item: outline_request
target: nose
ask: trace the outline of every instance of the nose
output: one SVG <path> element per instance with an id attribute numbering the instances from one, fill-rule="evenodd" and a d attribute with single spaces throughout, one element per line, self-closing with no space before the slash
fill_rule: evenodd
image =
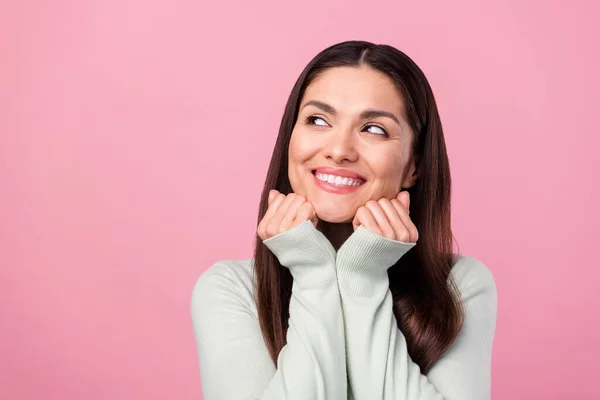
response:
<path id="1" fill-rule="evenodd" d="M 327 138 L 322 151 L 323 155 L 328 159 L 338 164 L 354 162 L 357 160 L 358 154 L 355 144 L 355 136 L 351 128 L 346 128 L 340 127 L 337 129 L 331 130 Z"/>

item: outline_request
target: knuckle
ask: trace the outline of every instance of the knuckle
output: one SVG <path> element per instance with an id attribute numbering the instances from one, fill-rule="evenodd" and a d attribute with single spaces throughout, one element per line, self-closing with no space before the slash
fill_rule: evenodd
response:
<path id="1" fill-rule="evenodd" d="M 413 231 L 413 235 L 415 243 L 418 240 L 419 236 L 418 230 L 416 228 Z"/>
<path id="2" fill-rule="evenodd" d="M 266 232 L 269 237 L 275 236 L 277 233 L 276 234 L 277 228 L 272 224 L 268 224 L 265 229 Z"/>
<path id="3" fill-rule="evenodd" d="M 398 240 L 403 242 L 407 242 L 409 239 L 409 234 L 407 230 L 404 230 L 400 235 L 399 239 Z"/>
<path id="4" fill-rule="evenodd" d="M 302 204 L 298 211 L 298 214 L 302 214 L 301 213 L 305 214 L 309 214 L 312 210 L 312 205 L 309 203 L 307 202 Z"/>

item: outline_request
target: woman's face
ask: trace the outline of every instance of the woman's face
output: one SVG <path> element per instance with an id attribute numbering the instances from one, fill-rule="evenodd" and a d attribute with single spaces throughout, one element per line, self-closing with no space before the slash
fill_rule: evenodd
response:
<path id="1" fill-rule="evenodd" d="M 299 107 L 298 118 L 292 133 L 289 149 L 289 179 L 294 192 L 304 196 L 314 205 L 318 218 L 331 223 L 351 222 L 358 208 L 370 200 L 378 200 L 384 197 L 391 199 L 403 188 L 411 187 L 416 179 L 412 150 L 413 134 L 406 119 L 403 99 L 393 82 L 385 75 L 368 67 L 336 67 L 324 71 L 308 86 Z"/>

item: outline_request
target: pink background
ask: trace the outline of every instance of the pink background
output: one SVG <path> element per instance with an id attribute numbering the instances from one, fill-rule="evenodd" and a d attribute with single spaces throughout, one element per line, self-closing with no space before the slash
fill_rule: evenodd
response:
<path id="1" fill-rule="evenodd" d="M 453 227 L 462 252 L 480 258 L 495 274 L 499 293 L 499 313 L 493 363 L 493 399 L 599 399 L 600 348 L 598 235 L 599 213 L 591 201 L 598 196 L 599 99 L 598 8 L 593 1 L 376 1 L 230 2 L 186 1 L 3 1 L 0 20 L 0 399 L 200 399 L 201 391 L 189 310 L 191 289 L 199 274 L 218 259 L 250 258 L 260 192 L 285 100 L 302 67 L 320 50 L 341 40 L 360 39 L 391 44 L 405 51 L 422 67 L 434 88 L 445 129 L 453 173 Z"/>

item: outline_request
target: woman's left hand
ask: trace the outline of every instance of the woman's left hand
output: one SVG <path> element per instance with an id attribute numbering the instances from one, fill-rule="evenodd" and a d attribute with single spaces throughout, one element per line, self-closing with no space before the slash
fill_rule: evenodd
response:
<path id="1" fill-rule="evenodd" d="M 393 199 L 382 198 L 377 201 L 371 200 L 358 209 L 352 222 L 354 230 L 361 226 L 374 233 L 392 240 L 410 243 L 416 243 L 418 239 L 418 230 L 412 221 L 409 216 L 410 202 L 409 193 L 406 191 L 402 191 Z"/>

